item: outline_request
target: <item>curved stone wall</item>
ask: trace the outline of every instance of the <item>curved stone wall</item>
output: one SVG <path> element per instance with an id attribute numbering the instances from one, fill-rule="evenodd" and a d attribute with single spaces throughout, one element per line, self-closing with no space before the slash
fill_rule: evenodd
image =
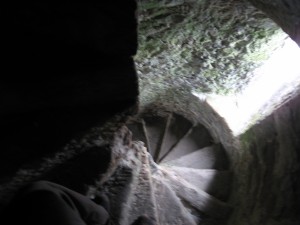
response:
<path id="1" fill-rule="evenodd" d="M 300 2 L 296 0 L 275 0 L 271 1 L 267 0 L 248 0 L 251 2 L 257 7 L 259 8 L 270 16 L 273 20 L 277 22 L 282 29 L 289 34 L 292 39 L 296 41 L 299 46 L 300 46 Z"/>

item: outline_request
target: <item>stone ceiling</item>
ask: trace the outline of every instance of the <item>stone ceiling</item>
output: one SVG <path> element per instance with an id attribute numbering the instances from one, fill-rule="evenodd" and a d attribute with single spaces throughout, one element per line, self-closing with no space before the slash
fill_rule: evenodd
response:
<path id="1" fill-rule="evenodd" d="M 252 76 L 252 71 L 264 62 L 272 51 L 277 48 L 287 36 L 276 23 L 246 0 L 213 0 L 191 1 L 178 0 L 174 1 L 139 1 L 139 50 L 135 59 L 140 84 L 140 97 L 142 105 L 155 102 L 159 103 L 168 100 L 173 101 L 173 97 L 186 92 L 196 91 L 203 93 L 231 94 L 239 91 L 248 83 Z"/>

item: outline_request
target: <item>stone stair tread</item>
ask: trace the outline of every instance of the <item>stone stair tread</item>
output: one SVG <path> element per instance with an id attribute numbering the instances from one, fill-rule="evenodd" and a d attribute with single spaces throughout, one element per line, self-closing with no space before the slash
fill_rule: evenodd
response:
<path id="1" fill-rule="evenodd" d="M 173 160 L 184 155 L 191 153 L 197 150 L 205 147 L 211 145 L 211 141 L 212 139 L 209 133 L 206 128 L 203 125 L 199 124 L 196 126 L 194 126 L 188 134 L 182 137 L 182 139 L 176 144 L 172 150 L 164 159 L 164 161 L 168 161 Z"/>
<path id="2" fill-rule="evenodd" d="M 188 182 L 196 188 L 200 189 L 219 199 L 223 200 L 227 200 L 230 193 L 232 172 L 228 171 L 221 171 L 213 169 L 195 169 L 191 168 L 181 167 L 171 166 L 173 167 L 160 167 L 165 170 L 171 173 L 175 176 L 179 176 L 180 177 Z"/>
<path id="3" fill-rule="evenodd" d="M 198 219 L 192 215 L 190 211 L 186 208 L 184 206 L 181 201 L 174 192 L 168 184 L 158 177 L 153 176 L 152 179 L 154 189 L 154 193 L 156 202 L 156 206 L 158 214 L 158 220 L 160 225 L 168 225 L 166 224 L 175 225 L 194 225 L 198 224 Z"/>
<path id="4" fill-rule="evenodd" d="M 132 188 L 131 199 L 128 203 L 127 208 L 128 206 L 127 217 L 123 222 L 119 224 L 132 224 L 139 216 L 147 214 L 148 217 L 152 219 L 152 221 L 157 222 L 157 215 L 153 190 L 151 178 L 151 169 L 149 164 L 148 155 L 146 148 L 142 148 L 142 150 L 140 153 L 140 159 L 142 163 L 140 171 L 138 175 L 136 185 Z"/>
<path id="5" fill-rule="evenodd" d="M 185 167 L 199 169 L 213 169 L 224 170 L 228 167 L 228 163 L 226 155 L 224 151 L 220 147 L 220 145 L 214 145 L 212 146 L 206 147 L 193 152 L 178 158 L 178 159 L 173 160 L 169 161 L 163 161 L 162 165 Z"/>
<path id="6" fill-rule="evenodd" d="M 134 144 L 129 148 L 125 148 L 121 146 L 115 147 L 112 150 L 112 154 L 111 159 L 113 163 L 111 164 L 110 168 L 105 176 L 101 178 L 101 190 L 105 192 L 110 200 L 110 216 L 113 223 L 118 224 L 121 217 L 123 219 L 124 211 L 124 207 L 119 207 L 125 204 L 129 201 L 132 189 L 137 183 L 137 177 L 140 171 L 142 165 L 139 159 L 139 149 L 143 146 L 139 143 Z M 124 136 L 120 136 L 118 142 L 124 141 Z M 127 134 L 127 131 L 122 134 Z"/>
<path id="7" fill-rule="evenodd" d="M 175 191 L 176 195 L 189 205 L 199 211 L 212 218 L 223 219 L 227 218 L 232 210 L 232 207 L 228 204 L 195 187 L 183 179 L 177 176 L 175 176 L 169 173 L 165 173 L 164 179 L 171 187 L 173 191 Z"/>
<path id="8" fill-rule="evenodd" d="M 115 164 L 117 165 L 113 173 L 108 180 L 104 182 L 101 189 L 108 195 L 111 205 L 111 221 L 115 224 L 130 224 L 140 216 L 146 213 L 155 223 L 157 219 L 155 208 L 155 204 L 151 181 L 151 169 L 149 164 L 148 153 L 142 142 L 132 142 L 131 148 L 125 148 L 117 153 Z"/>
<path id="9" fill-rule="evenodd" d="M 155 116 L 148 117 L 144 117 L 145 125 L 146 126 L 147 138 L 149 142 L 149 152 L 153 155 L 155 155 L 155 151 L 159 151 L 164 133 L 165 127 L 167 123 L 167 117 Z"/>
<path id="10" fill-rule="evenodd" d="M 146 145 L 147 143 L 146 137 L 145 135 L 142 122 L 138 121 L 132 121 L 131 123 L 127 124 L 128 129 L 131 131 L 132 135 L 132 140 L 135 141 L 141 141 L 145 143 Z"/>
<path id="11" fill-rule="evenodd" d="M 163 156 L 180 141 L 182 137 L 184 137 L 193 125 L 190 121 L 181 116 L 173 113 L 168 127 L 167 128 L 164 138 L 163 143 L 159 157 L 160 158 Z"/>
<path id="12" fill-rule="evenodd" d="M 123 207 L 119 207 L 125 203 L 126 202 L 128 201 L 128 197 L 131 191 L 133 180 L 134 182 L 134 172 L 131 167 L 122 166 L 118 166 L 114 173 L 110 178 L 109 180 L 104 183 L 102 188 L 106 192 L 108 197 L 110 200 L 110 213 L 111 219 L 114 223 L 118 223 L 119 218 L 122 217 L 123 211 Z"/>

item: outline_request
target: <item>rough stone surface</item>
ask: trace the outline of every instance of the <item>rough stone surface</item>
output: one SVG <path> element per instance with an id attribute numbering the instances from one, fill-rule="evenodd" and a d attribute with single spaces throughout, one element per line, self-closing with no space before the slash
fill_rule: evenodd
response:
<path id="1" fill-rule="evenodd" d="M 157 177 L 154 176 L 153 180 L 153 184 L 155 188 L 155 192 L 154 193 L 157 199 L 157 207 L 158 211 L 162 212 L 164 209 L 168 209 L 168 213 L 163 213 L 159 214 L 159 220 L 161 224 L 172 224 L 193 225 L 197 224 L 196 221 L 186 208 L 181 204 L 180 205 L 181 201 L 180 199 L 175 193 L 170 190 L 172 190 L 170 186 L 165 182 L 159 176 Z"/>
<path id="2" fill-rule="evenodd" d="M 218 200 L 220 194 L 212 188 L 207 189 L 190 180 L 179 179 L 169 180 L 166 172 L 168 168 L 162 169 L 156 165 L 144 146 L 142 142 L 132 142 L 132 135 L 126 127 L 119 129 L 107 129 L 113 124 L 118 124 L 118 121 L 111 121 L 112 123 L 100 128 L 96 129 L 85 138 L 83 144 L 74 140 L 69 148 L 79 149 L 86 146 L 91 149 L 96 144 L 109 144 L 110 161 L 104 172 L 99 174 L 95 178 L 94 182 L 89 183 L 83 182 L 88 188 L 86 195 L 92 197 L 97 190 L 105 192 L 110 199 L 111 207 L 111 221 L 117 224 L 128 225 L 141 215 L 146 214 L 158 224 L 164 225 L 168 224 L 175 225 L 213 224 L 214 218 L 222 218 L 224 223 L 224 218 L 228 215 L 230 208 L 223 200 Z M 32 173 L 38 171 L 43 174 L 43 169 L 41 170 L 23 170 L 28 173 L 28 179 L 18 181 L 20 182 L 29 181 L 33 178 L 39 178 L 41 175 Z M 67 173 L 70 177 L 75 176 L 82 171 L 77 168 L 83 165 L 79 163 L 76 165 L 77 171 L 65 166 Z M 204 175 L 205 183 L 214 182 L 214 177 Z M 52 173 L 57 180 L 64 179 L 63 173 Z M 85 155 L 80 150 L 78 157 Z M 189 167 L 184 169 L 189 175 Z M 8 192 L 3 188 L 3 196 Z M 203 171 L 202 175 L 207 173 L 207 171 Z M 193 178 L 197 179 L 199 174 Z M 137 129 L 132 132 L 139 132 Z M 95 168 L 91 169 L 96 173 Z M 63 163 L 68 164 L 68 160 Z M 206 191 L 211 193 L 212 195 L 206 193 Z M 181 188 L 184 192 L 180 193 Z M 25 177 L 19 177 L 20 180 Z M 111 143 L 107 143 L 108 139 Z M 70 149 L 66 148 L 66 152 Z M 98 157 L 97 160 L 102 161 Z M 220 184 L 224 182 L 217 182 Z"/>
<path id="3" fill-rule="evenodd" d="M 17 189 L 31 181 L 45 177 L 85 194 L 85 185 L 95 185 L 95 189 L 113 177 L 119 176 L 124 179 L 112 181 L 112 194 L 126 191 L 116 198 L 126 201 L 134 172 L 127 167 L 131 163 L 141 163 L 125 157 L 132 144 L 128 133 L 119 131 L 115 143 L 108 142 L 122 122 L 113 120 L 100 129 L 95 129 L 86 139 L 74 140 L 67 145 L 64 151 L 45 157 L 45 153 L 64 143 L 73 136 L 73 131 L 79 135 L 101 117 L 102 122 L 118 111 L 136 103 L 137 84 L 132 57 L 136 50 L 136 40 L 135 1 L 118 1 L 110 3 L 85 3 L 69 5 L 49 3 L 22 3 L 18 5 L 9 4 L 4 15 L 9 22 L 3 27 L 6 46 L 2 51 L 5 76 L 1 76 L 0 93 L 1 137 L 2 149 L 10 151 L 1 151 L 0 210 Z M 300 96 L 293 99 L 240 137 L 234 138 L 224 120 L 206 102 L 191 94 L 191 90 L 199 90 L 203 92 L 235 92 L 240 86 L 236 82 L 247 83 L 248 72 L 266 58 L 269 48 L 258 51 L 265 43 L 271 43 L 277 39 L 271 35 L 280 33 L 275 25 L 263 14 L 244 1 L 207 1 L 179 0 L 145 1 L 140 4 L 140 52 L 136 58 L 140 81 L 141 101 L 143 108 L 162 109 L 180 114 L 194 122 L 203 124 L 211 133 L 215 142 L 222 142 L 228 154 L 233 175 L 233 193 L 230 200 L 234 206 L 229 225 L 265 224 L 270 225 L 298 225 L 300 206 L 300 165 L 300 126 Z M 263 10 L 299 43 L 299 3 L 295 0 L 279 0 L 275 1 L 251 0 L 254 4 Z M 170 187 L 157 180 L 156 187 L 160 188 L 178 204 L 181 200 L 176 194 L 170 192 Z M 109 143 L 114 151 L 122 149 L 125 153 L 112 158 L 109 167 L 98 168 L 98 161 L 109 162 L 111 149 Z M 193 209 L 186 210 L 181 205 L 176 212 L 190 213 L 187 220 L 177 220 L 178 224 L 193 224 Z M 114 102 L 116 109 L 109 108 L 104 103 Z M 170 206 L 171 202 L 163 202 L 161 209 Z M 120 170 L 117 161 L 123 158 L 123 165 Z M 224 221 L 212 222 L 206 224 L 223 224 Z M 166 216 L 160 218 L 171 222 Z M 94 179 L 101 180 L 96 185 Z M 156 189 L 156 196 L 161 196 Z M 90 163 L 85 169 L 81 167 Z M 286 37 L 280 34 L 279 39 Z M 151 166 L 156 168 L 151 160 Z"/>
<path id="4" fill-rule="evenodd" d="M 26 156 L 27 162 L 20 165 L 16 163 L 20 160 L 20 155 L 13 155 L 14 161 L 7 160 L 7 151 L 0 151 L 1 167 L 5 170 L 1 170 L 0 191 L 0 215 L 2 210 L 18 190 L 28 183 L 38 180 L 48 180 L 65 186 L 83 194 L 88 194 L 88 186 L 93 186 L 97 184 L 96 180 L 105 180 L 110 171 L 107 170 L 113 160 L 111 156 L 112 146 L 119 147 L 130 144 L 130 137 L 124 132 L 117 132 L 125 122 L 128 116 L 124 113 L 116 116 L 108 120 L 100 127 L 95 127 L 89 130 L 86 135 L 74 138 L 61 149 L 57 152 L 40 156 L 40 151 L 37 158 L 32 155 L 26 155 L 27 152 L 23 153 L 23 157 Z M 17 172 L 10 173 L 13 168 Z"/>
<path id="5" fill-rule="evenodd" d="M 217 199 L 198 188 L 190 184 L 183 179 L 177 176 L 166 175 L 166 181 L 176 193 L 176 195 L 184 201 L 185 201 L 189 204 L 196 209 L 213 218 L 222 219 L 226 220 L 231 211 L 231 206 Z"/>
<path id="6" fill-rule="evenodd" d="M 251 2 L 257 7 L 264 11 L 267 14 L 283 28 L 300 47 L 300 2 L 296 0 L 272 0 L 274 1 L 266 0 L 248 0 Z"/>
<path id="7" fill-rule="evenodd" d="M 179 113 L 196 122 L 201 122 L 210 132 L 216 142 L 220 141 L 224 146 L 227 151 L 233 175 L 231 202 L 234 207 L 232 216 L 228 224 L 239 225 L 257 224 L 280 225 L 294 225 L 299 224 L 300 219 L 298 214 L 300 201 L 299 196 L 299 147 L 300 130 L 299 126 L 300 106 L 300 101 L 299 91 L 295 91 L 292 100 L 286 99 L 283 105 L 268 117 L 239 137 L 234 137 L 223 118 L 221 118 L 207 102 L 193 95 L 181 95 L 178 92 L 169 99 L 173 100 L 157 104 L 151 106 L 167 110 L 173 109 L 173 112 Z"/>
<path id="8" fill-rule="evenodd" d="M 193 169 L 189 168 L 179 167 L 171 166 L 173 167 L 167 167 L 169 173 L 175 174 L 188 182 L 195 187 L 199 188 L 204 191 L 222 200 L 226 199 L 229 195 L 231 188 L 231 178 L 232 174 L 227 171 L 221 171 L 214 169 Z M 160 167 L 164 167 L 161 164 Z"/>
<path id="9" fill-rule="evenodd" d="M 300 129 L 299 125 L 300 113 L 300 95 L 278 109 L 270 116 L 252 128 L 240 137 L 241 143 L 241 148 L 234 164 L 234 168 L 236 180 L 235 186 L 237 192 L 234 196 L 234 203 L 237 207 L 234 215 L 230 224 L 266 224 L 270 225 L 277 224 L 285 224 L 290 225 L 299 224 L 300 218 L 299 219 L 300 201 L 299 195 L 300 185 L 299 181 L 300 173 L 300 139 Z"/>
<path id="10" fill-rule="evenodd" d="M 160 158 L 159 161 L 166 160 L 170 160 L 178 158 L 182 156 L 193 152 L 199 149 L 201 149 L 212 144 L 211 142 L 212 140 L 209 133 L 207 131 L 203 126 L 198 124 L 197 126 L 193 126 L 180 140 L 175 146 L 170 149 L 169 150 L 168 154 L 163 157 Z"/>
<path id="11" fill-rule="evenodd" d="M 202 92 L 232 93 L 237 91 L 246 84 L 252 76 L 251 71 L 267 59 L 269 53 L 279 46 L 278 41 L 284 39 L 287 35 L 280 31 L 279 27 L 264 14 L 246 1 L 202 0 L 204 1 L 151 1 L 141 2 L 139 8 L 139 51 L 135 58 L 137 71 L 139 76 L 141 103 L 146 104 L 168 98 L 176 90 L 183 93 L 194 90 Z"/>
<path id="12" fill-rule="evenodd" d="M 167 157 L 162 161 L 163 165 L 172 165 L 181 167 L 185 167 L 199 169 L 211 169 L 215 168 L 220 170 L 224 169 L 228 167 L 227 162 L 226 156 L 223 151 L 219 146 L 210 146 L 187 154 L 177 158 L 178 159 L 170 159 Z"/>

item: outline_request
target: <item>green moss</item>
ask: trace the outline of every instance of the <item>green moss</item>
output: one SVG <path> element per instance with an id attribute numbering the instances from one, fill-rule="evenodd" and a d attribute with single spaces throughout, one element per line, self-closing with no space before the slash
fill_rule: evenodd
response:
<path id="1" fill-rule="evenodd" d="M 213 80 L 218 78 L 218 74 L 219 74 L 217 69 L 208 69 L 210 70 L 206 70 L 203 72 L 203 76 L 209 80 Z"/>
<path id="2" fill-rule="evenodd" d="M 248 56 L 247 57 L 248 60 L 254 62 L 262 62 L 268 59 L 269 57 L 269 55 L 265 52 L 254 52 Z"/>
<path id="3" fill-rule="evenodd" d="M 174 86 L 178 87 L 183 86 L 203 92 L 223 94 L 238 92 L 249 80 L 248 72 L 255 68 L 267 59 L 271 51 L 278 46 L 274 38 L 280 29 L 261 13 L 245 1 L 233 1 L 205 0 L 174 7 L 167 7 L 157 8 L 153 5 L 143 12 L 146 19 L 141 21 L 139 36 L 139 51 L 136 57 L 141 89 L 153 90 L 157 92 L 166 93 L 165 89 Z M 159 63 L 153 66 L 152 60 Z M 175 19 L 184 17 L 184 19 Z"/>
<path id="4" fill-rule="evenodd" d="M 140 1 L 139 6 L 141 10 L 148 10 L 160 7 L 162 5 L 157 1 L 150 1 L 148 2 L 141 2 Z"/>
<path id="5" fill-rule="evenodd" d="M 249 149 L 249 145 L 254 141 L 256 136 L 254 132 L 253 133 L 253 129 L 251 129 L 245 132 L 240 136 L 239 135 L 239 139 L 243 149 Z"/>

